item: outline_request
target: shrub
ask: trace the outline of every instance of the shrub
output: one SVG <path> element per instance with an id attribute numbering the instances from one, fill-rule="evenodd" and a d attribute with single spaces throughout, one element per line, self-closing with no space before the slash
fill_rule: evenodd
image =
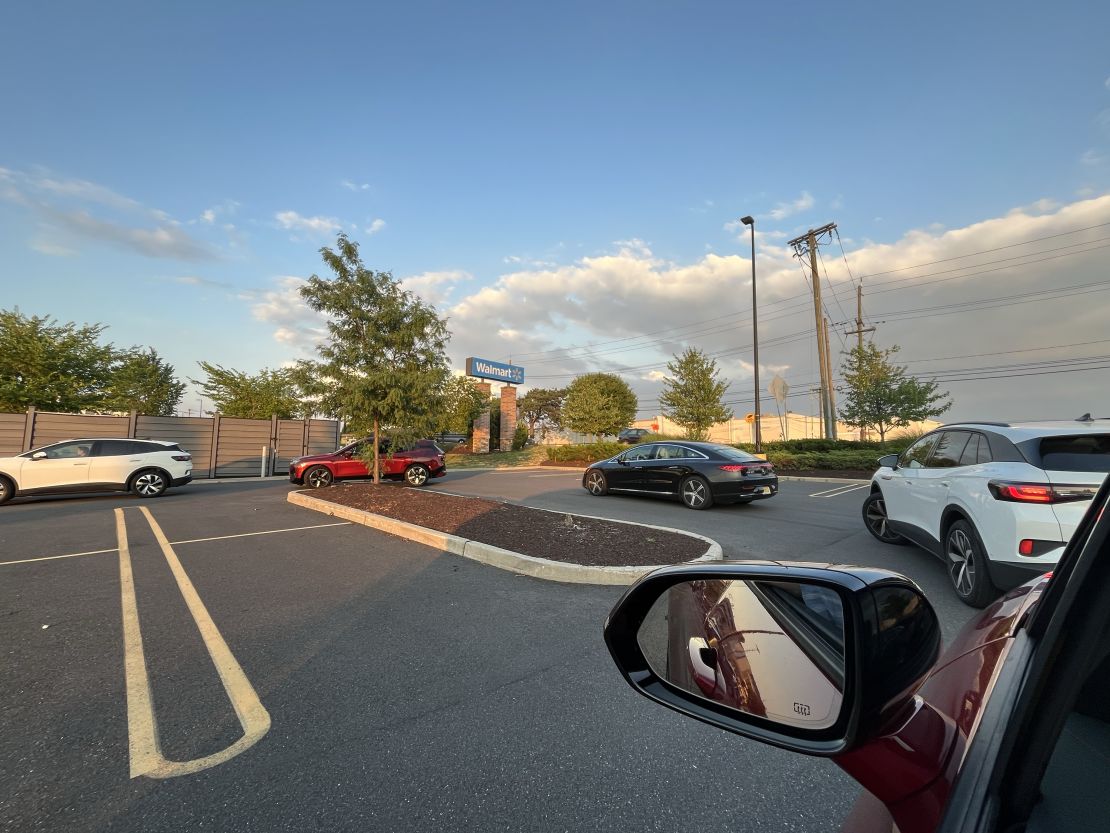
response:
<path id="1" fill-rule="evenodd" d="M 546 451 L 548 460 L 552 462 L 577 462 L 590 463 L 609 458 L 624 451 L 628 446 L 614 442 L 601 442 L 586 444 L 573 444 L 547 447 Z"/>
<path id="2" fill-rule="evenodd" d="M 869 449 L 838 450 L 824 452 L 790 451 L 768 451 L 767 456 L 769 460 L 777 469 L 790 470 L 814 469 L 819 470 L 857 470 L 874 471 L 878 467 L 877 463 L 878 453 Z"/>
<path id="3" fill-rule="evenodd" d="M 526 424 L 519 423 L 516 428 L 512 440 L 512 445 L 511 447 L 513 451 L 518 451 L 523 449 L 527 443 L 528 439 L 528 432 Z"/>

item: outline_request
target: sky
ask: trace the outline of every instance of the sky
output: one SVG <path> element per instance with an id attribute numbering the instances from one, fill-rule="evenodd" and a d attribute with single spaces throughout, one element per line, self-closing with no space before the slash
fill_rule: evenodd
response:
<path id="1" fill-rule="evenodd" d="M 327 275 L 318 251 L 343 230 L 359 243 L 365 264 L 394 274 L 448 317 L 454 368 L 471 355 L 523 365 L 530 383 L 553 388 L 594 369 L 617 372 L 634 386 L 643 416 L 654 415 L 668 358 L 691 345 L 713 355 L 731 386 L 725 399 L 742 415 L 753 400 L 750 236 L 736 218 L 754 215 L 762 388 L 778 373 L 790 384 L 790 410 L 814 413 L 817 367 L 810 276 L 786 241 L 832 221 L 839 232 L 822 242 L 819 268 L 836 361 L 849 346 L 858 283 L 877 346 L 894 347 L 912 374 L 938 379 L 954 399 L 948 419 L 1036 419 L 1110 415 L 1110 247 L 1110 5 L 1095 3 L 774 4 L 742 2 L 198 3 L 8 4 L 0 65 L 0 307 L 67 321 L 103 323 L 112 342 L 153 346 L 186 378 L 197 378 L 201 360 L 251 372 L 311 356 L 322 323 L 299 299 L 297 288 L 311 274 Z M 181 412 L 201 407 L 192 389 Z"/>

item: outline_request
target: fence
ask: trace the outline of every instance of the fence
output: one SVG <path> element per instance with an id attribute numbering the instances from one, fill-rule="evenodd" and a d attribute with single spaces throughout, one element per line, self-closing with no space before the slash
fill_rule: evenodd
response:
<path id="1" fill-rule="evenodd" d="M 339 423 L 334 420 L 239 419 L 216 415 L 212 417 L 178 417 L 142 415 L 132 412 L 128 417 L 44 412 L 31 407 L 26 413 L 0 413 L 0 456 L 8 456 L 63 440 L 87 437 L 150 439 L 174 442 L 193 455 L 193 477 L 257 476 L 283 471 L 293 457 L 334 451 L 339 445 Z"/>

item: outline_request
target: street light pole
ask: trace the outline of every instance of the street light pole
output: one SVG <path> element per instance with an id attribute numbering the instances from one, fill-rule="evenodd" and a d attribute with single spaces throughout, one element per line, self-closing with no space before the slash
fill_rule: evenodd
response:
<path id="1" fill-rule="evenodd" d="M 746 216 L 740 219 L 743 224 L 751 227 L 751 262 L 752 266 L 753 332 L 754 389 L 755 397 L 754 403 L 755 433 L 754 440 L 756 453 L 762 453 L 761 418 L 759 372 L 757 309 L 755 250 L 755 222 L 753 216 Z"/>

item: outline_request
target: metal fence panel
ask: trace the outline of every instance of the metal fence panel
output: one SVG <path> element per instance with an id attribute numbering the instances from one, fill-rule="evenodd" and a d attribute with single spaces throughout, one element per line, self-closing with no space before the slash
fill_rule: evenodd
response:
<path id="1" fill-rule="evenodd" d="M 309 437 L 307 453 L 312 454 L 330 453 L 336 450 L 339 444 L 339 422 L 332 420 L 309 420 Z"/>
<path id="2" fill-rule="evenodd" d="M 128 436 L 129 422 L 128 417 L 60 413 L 36 412 L 31 447 L 36 448 L 53 443 L 73 439 L 99 437 L 124 438 Z"/>
<path id="3" fill-rule="evenodd" d="M 305 422 L 301 420 L 279 420 L 278 425 L 276 455 L 274 465 L 274 474 L 282 474 L 287 470 L 290 462 L 294 457 L 302 456 L 305 452 L 304 444 L 305 440 Z"/>
<path id="4" fill-rule="evenodd" d="M 141 439 L 147 439 L 176 442 L 193 457 L 193 478 L 210 477 L 211 445 L 214 419 L 205 417 L 165 417 L 139 415 L 136 420 L 135 437 Z"/>
<path id="5" fill-rule="evenodd" d="M 0 456 L 13 456 L 21 453 L 26 419 L 26 414 L 14 414 L 0 413 Z"/>
<path id="6" fill-rule="evenodd" d="M 270 447 L 271 420 L 254 420 L 223 417 L 220 422 L 216 458 L 216 477 L 238 477 L 259 476 L 263 460 L 263 447 Z"/>

